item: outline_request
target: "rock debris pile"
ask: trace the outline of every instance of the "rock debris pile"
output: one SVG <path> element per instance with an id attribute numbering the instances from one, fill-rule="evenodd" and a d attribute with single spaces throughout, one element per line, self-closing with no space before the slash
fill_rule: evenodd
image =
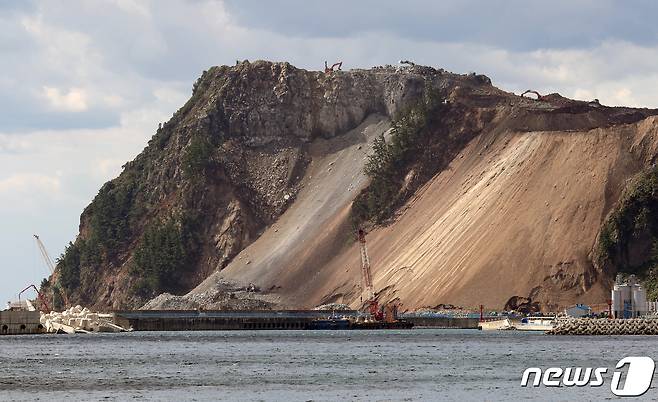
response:
<path id="1" fill-rule="evenodd" d="M 77 333 L 100 332 L 124 332 L 128 330 L 113 323 L 113 314 L 106 314 L 93 312 L 79 305 L 60 312 L 42 313 L 40 321 L 48 333 Z"/>

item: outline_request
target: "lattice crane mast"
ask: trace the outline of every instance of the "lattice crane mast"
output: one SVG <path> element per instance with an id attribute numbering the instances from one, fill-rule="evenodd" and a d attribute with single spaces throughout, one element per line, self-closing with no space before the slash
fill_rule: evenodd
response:
<path id="1" fill-rule="evenodd" d="M 56 274 L 55 265 L 39 236 L 35 234 L 34 237 L 36 241 L 41 254 L 51 274 L 51 278 L 53 285 L 53 289 L 57 288 L 66 306 L 69 306 L 69 301 L 65 291 L 59 282 L 59 278 Z"/>
<path id="2" fill-rule="evenodd" d="M 55 274 L 55 268 L 54 263 L 50 257 L 43 243 L 40 239 L 38 235 L 35 234 L 34 237 L 35 238 L 41 254 L 51 274 Z"/>
<path id="3" fill-rule="evenodd" d="M 367 250 L 365 232 L 363 229 L 358 229 L 358 239 L 360 244 L 361 266 L 361 272 L 363 291 L 365 295 L 365 300 L 370 300 L 374 298 L 374 289 L 372 281 L 372 277 L 369 258 Z"/>
<path id="4" fill-rule="evenodd" d="M 375 299 L 375 295 L 372 277 L 370 262 L 367 250 L 366 241 L 366 232 L 362 229 L 358 229 L 358 238 L 360 245 L 362 282 L 363 288 L 363 293 L 365 296 L 365 300 L 369 307 L 369 311 L 374 318 L 379 321 L 383 319 L 383 313 L 380 309 L 377 300 Z"/>

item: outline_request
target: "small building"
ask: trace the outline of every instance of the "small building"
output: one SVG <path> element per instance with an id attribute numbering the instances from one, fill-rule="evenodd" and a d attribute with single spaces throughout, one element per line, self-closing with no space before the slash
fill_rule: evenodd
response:
<path id="1" fill-rule="evenodd" d="M 646 297 L 646 290 L 640 284 L 635 275 L 630 275 L 626 281 L 623 281 L 621 275 L 617 275 L 617 279 L 612 291 L 612 310 L 614 318 L 634 318 L 648 314 L 648 305 Z"/>
<path id="2" fill-rule="evenodd" d="M 565 314 L 570 317 L 573 317 L 578 318 L 590 316 L 592 314 L 592 310 L 589 306 L 582 304 L 577 304 L 565 310 Z"/>

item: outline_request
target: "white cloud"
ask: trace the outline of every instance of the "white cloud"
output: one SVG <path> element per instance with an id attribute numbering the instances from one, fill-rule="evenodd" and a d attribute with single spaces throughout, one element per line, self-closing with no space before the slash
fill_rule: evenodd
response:
<path id="1" fill-rule="evenodd" d="M 36 16 L 22 18 L 22 24 L 25 30 L 35 41 L 41 52 L 41 60 L 47 63 L 41 67 L 46 71 L 50 70 L 56 73 L 71 76 L 75 75 L 78 80 L 87 79 L 91 73 L 102 57 L 100 51 L 92 46 L 92 37 L 88 34 L 48 23 L 48 16 L 41 13 Z"/>
<path id="2" fill-rule="evenodd" d="M 4 196 L 8 195 L 12 196 L 23 195 L 26 193 L 37 193 L 54 195 L 61 191 L 61 185 L 60 178 L 56 176 L 50 176 L 41 174 L 27 173 L 19 173 L 10 176 L 4 179 L 0 179 L 0 196 Z"/>
<path id="3" fill-rule="evenodd" d="M 43 94 L 51 106 L 57 110 L 73 112 L 80 112 L 88 109 L 87 94 L 85 90 L 81 88 L 72 88 L 67 91 L 63 91 L 58 88 L 43 86 Z"/>
<path id="4" fill-rule="evenodd" d="M 28 151 L 31 147 L 31 143 L 24 138 L 20 136 L 10 135 L 4 134 L 0 134 L 0 154 L 11 154 L 24 152 Z"/>
<path id="5" fill-rule="evenodd" d="M 111 2 L 115 4 L 118 8 L 125 12 L 137 15 L 146 18 L 151 18 L 150 5 L 146 1 L 124 0 L 112 0 Z"/>

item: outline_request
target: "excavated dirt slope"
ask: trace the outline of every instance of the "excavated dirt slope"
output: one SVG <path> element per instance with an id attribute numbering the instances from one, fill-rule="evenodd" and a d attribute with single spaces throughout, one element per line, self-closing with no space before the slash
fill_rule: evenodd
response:
<path id="1" fill-rule="evenodd" d="M 607 300 L 611 275 L 595 267 L 590 258 L 601 223 L 618 198 L 628 179 L 654 162 L 658 141 L 658 118 L 632 117 L 633 123 L 624 123 L 623 118 L 611 118 L 615 110 L 600 111 L 596 105 L 584 106 L 556 96 L 552 101 L 537 102 L 509 95 L 509 100 L 486 104 L 497 116 L 454 158 L 449 167 L 430 180 L 408 201 L 389 225 L 372 229 L 367 238 L 376 291 L 381 302 L 398 298 L 406 310 L 448 304 L 502 308 L 514 295 L 531 299 L 546 308 L 557 308 L 577 302 L 598 303 Z M 362 171 L 369 147 L 365 144 L 388 127 L 387 118 L 372 115 L 360 126 L 346 135 L 313 142 L 313 160 L 305 175 L 299 196 L 281 218 L 222 271 L 217 271 L 181 301 L 202 295 L 220 281 L 253 282 L 284 307 L 310 307 L 331 301 L 360 307 L 360 256 L 348 223 L 351 201 L 367 181 Z M 482 96 L 461 97 L 460 102 L 483 107 Z"/>
<path id="2" fill-rule="evenodd" d="M 566 306 L 575 302 L 599 303 L 608 299 L 609 278 L 592 266 L 590 256 L 600 225 L 611 205 L 619 196 L 626 180 L 651 161 L 646 155 L 655 155 L 658 120 L 650 118 L 642 123 L 589 131 L 567 132 L 509 132 L 493 133 L 476 139 L 457 157 L 448 169 L 430 181 L 407 206 L 394 225 L 372 231 L 368 237 L 376 290 L 384 290 L 384 299 L 399 297 L 406 308 L 416 308 L 444 303 L 471 306 L 479 304 L 501 308 L 511 296 L 528 296 L 548 307 Z M 344 267 L 350 267 L 347 277 L 358 277 L 359 255 L 355 246 L 342 253 L 325 268 L 329 272 L 342 273 Z M 346 291 L 348 287 L 333 288 L 341 282 L 335 281 L 320 287 L 311 303 L 321 301 L 318 297 Z"/>

